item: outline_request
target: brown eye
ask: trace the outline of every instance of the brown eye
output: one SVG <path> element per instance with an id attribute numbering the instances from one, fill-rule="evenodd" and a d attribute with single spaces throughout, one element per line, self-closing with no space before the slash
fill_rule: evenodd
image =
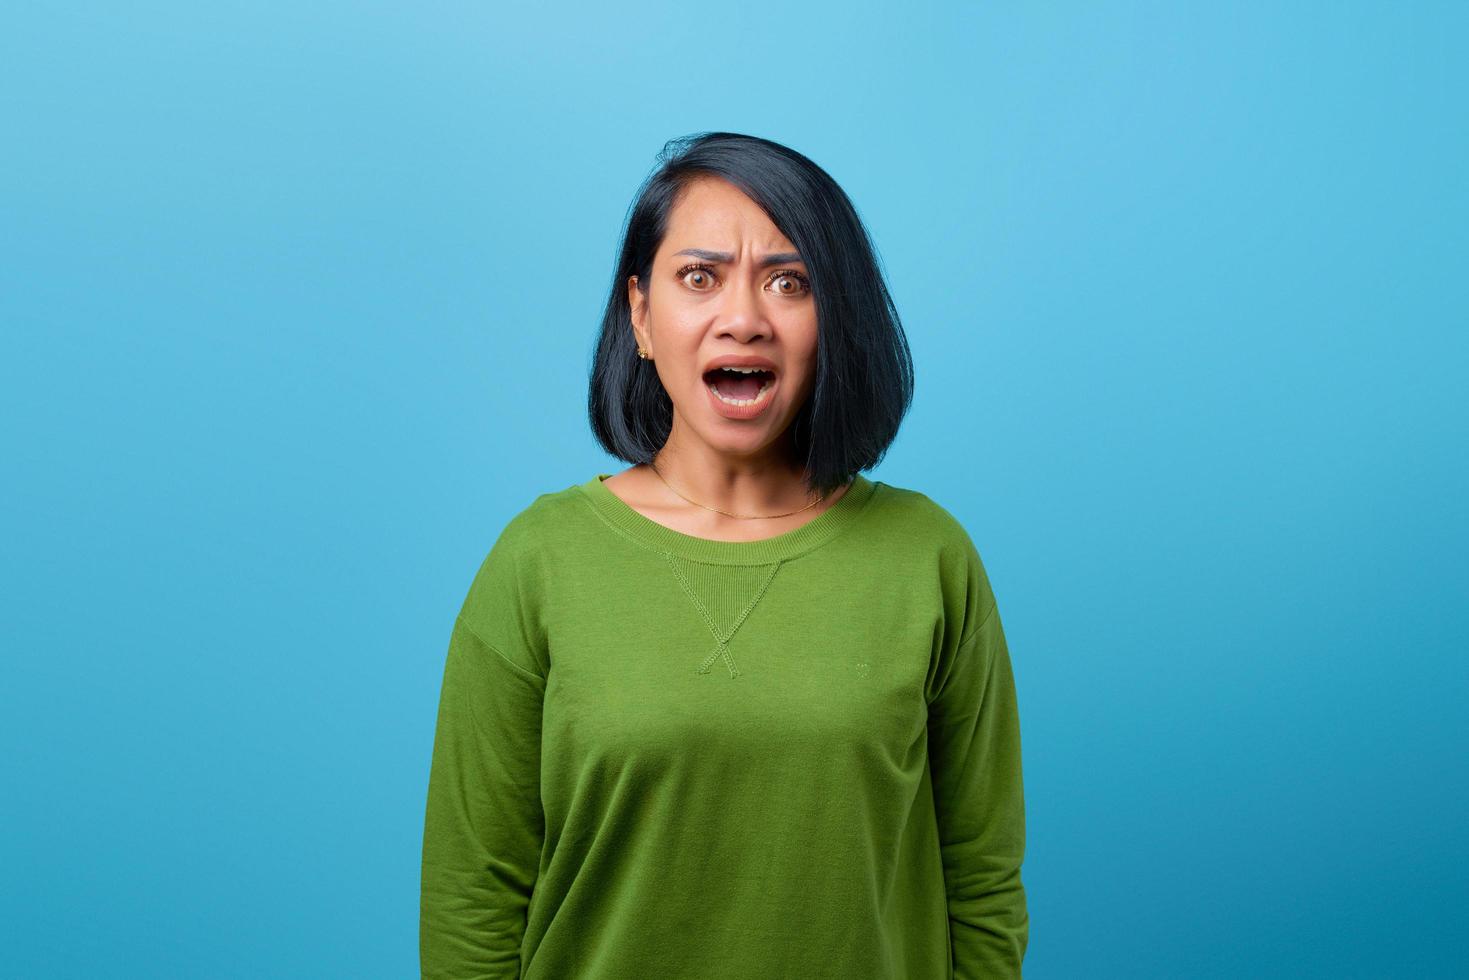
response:
<path id="1" fill-rule="evenodd" d="M 776 273 L 772 278 L 772 282 L 778 284 L 784 281 L 794 284 L 795 288 L 783 288 L 778 285 L 775 291 L 784 295 L 793 296 L 799 296 L 811 290 L 809 280 L 802 274 L 793 270 L 783 270 Z"/>
<path id="2" fill-rule="evenodd" d="M 702 264 L 691 264 L 678 269 L 677 277 L 696 291 L 707 291 L 707 287 L 713 283 L 712 267 Z"/>

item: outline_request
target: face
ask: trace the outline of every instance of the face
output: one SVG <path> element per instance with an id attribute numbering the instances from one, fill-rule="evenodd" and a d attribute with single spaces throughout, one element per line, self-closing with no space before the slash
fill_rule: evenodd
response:
<path id="1" fill-rule="evenodd" d="M 701 178 L 687 185 L 672 210 L 666 234 L 652 264 L 648 283 L 631 276 L 627 285 L 636 342 L 646 349 L 675 410 L 670 443 L 678 444 L 692 436 L 721 452 L 746 456 L 774 450 L 813 387 L 817 339 L 817 318 L 806 265 L 763 210 L 735 186 L 719 178 Z M 733 373 L 711 369 L 726 363 L 763 369 L 763 373 Z"/>

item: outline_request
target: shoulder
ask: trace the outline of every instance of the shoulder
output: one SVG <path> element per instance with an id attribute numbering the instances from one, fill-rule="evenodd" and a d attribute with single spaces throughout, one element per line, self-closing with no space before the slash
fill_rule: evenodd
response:
<path id="1" fill-rule="evenodd" d="M 875 516 L 880 523 L 888 523 L 902 532 L 888 537 L 892 546 L 906 552 L 910 560 L 930 561 L 937 570 L 947 609 L 953 614 L 960 635 L 983 618 L 995 603 L 989 575 L 975 539 L 954 510 L 925 492 L 884 482 L 879 489 L 880 505 Z"/>
<path id="2" fill-rule="evenodd" d="M 493 545 L 503 550 L 533 549 L 544 543 L 546 536 L 565 526 L 567 518 L 584 510 L 579 487 L 574 484 L 563 489 L 542 493 L 512 513 L 501 529 Z"/>
<path id="3" fill-rule="evenodd" d="M 882 481 L 875 501 L 877 519 L 902 526 L 906 533 L 919 537 L 926 543 L 948 554 L 969 558 L 972 551 L 977 559 L 977 547 L 967 528 L 950 508 L 943 505 L 928 494 L 916 489 L 898 486 Z"/>
<path id="4" fill-rule="evenodd" d="M 481 544 L 481 561 L 471 588 L 471 593 L 497 589 L 502 593 L 512 586 L 522 593 L 527 591 L 525 582 L 544 577 L 546 563 L 566 550 L 572 536 L 578 535 L 587 512 L 580 489 L 574 484 L 559 490 L 542 493 L 512 511 L 490 538 Z"/>
<path id="5" fill-rule="evenodd" d="M 546 560 L 554 552 L 553 537 L 566 527 L 568 514 L 580 511 L 575 486 L 540 494 L 513 512 L 487 547 L 460 606 L 459 618 L 476 636 L 519 666 L 544 676 L 548 662 L 545 652 L 543 598 L 551 575 Z"/>

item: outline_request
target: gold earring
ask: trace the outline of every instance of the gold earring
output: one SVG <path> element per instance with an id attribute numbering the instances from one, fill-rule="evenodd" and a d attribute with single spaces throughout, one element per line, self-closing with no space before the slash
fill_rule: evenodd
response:
<path id="1" fill-rule="evenodd" d="M 649 352 L 643 347 L 639 346 L 637 349 L 637 357 L 645 359 L 649 359 Z"/>

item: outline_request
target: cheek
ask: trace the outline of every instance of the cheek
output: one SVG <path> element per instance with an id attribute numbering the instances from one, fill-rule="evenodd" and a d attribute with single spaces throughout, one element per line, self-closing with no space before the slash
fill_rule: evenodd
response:
<path id="1" fill-rule="evenodd" d="M 668 315 L 658 320 L 654 326 L 654 341 L 656 353 L 656 368 L 660 379 L 668 392 L 696 390 L 704 385 L 699 371 L 702 331 L 689 323 L 679 320 L 676 316 Z"/>
<path id="2" fill-rule="evenodd" d="M 813 323 L 809 328 L 796 333 L 787 335 L 787 363 L 793 371 L 807 381 L 813 380 L 816 368 L 818 339 L 815 327 Z"/>
<path id="3" fill-rule="evenodd" d="M 783 332 L 786 347 L 791 353 L 793 360 L 814 363 L 818 345 L 819 331 L 814 311 L 808 309 L 803 311 L 801 316 L 794 318 Z"/>
<path id="4" fill-rule="evenodd" d="M 814 365 L 803 369 L 798 381 L 792 393 L 791 401 L 798 404 L 804 402 L 814 389 L 815 379 Z"/>
<path id="5" fill-rule="evenodd" d="M 659 315 L 654 317 L 652 324 L 652 332 L 659 349 L 671 357 L 690 359 L 696 355 L 702 339 L 703 329 L 699 322 L 691 316 L 681 315 L 677 310 L 665 310 Z"/>

